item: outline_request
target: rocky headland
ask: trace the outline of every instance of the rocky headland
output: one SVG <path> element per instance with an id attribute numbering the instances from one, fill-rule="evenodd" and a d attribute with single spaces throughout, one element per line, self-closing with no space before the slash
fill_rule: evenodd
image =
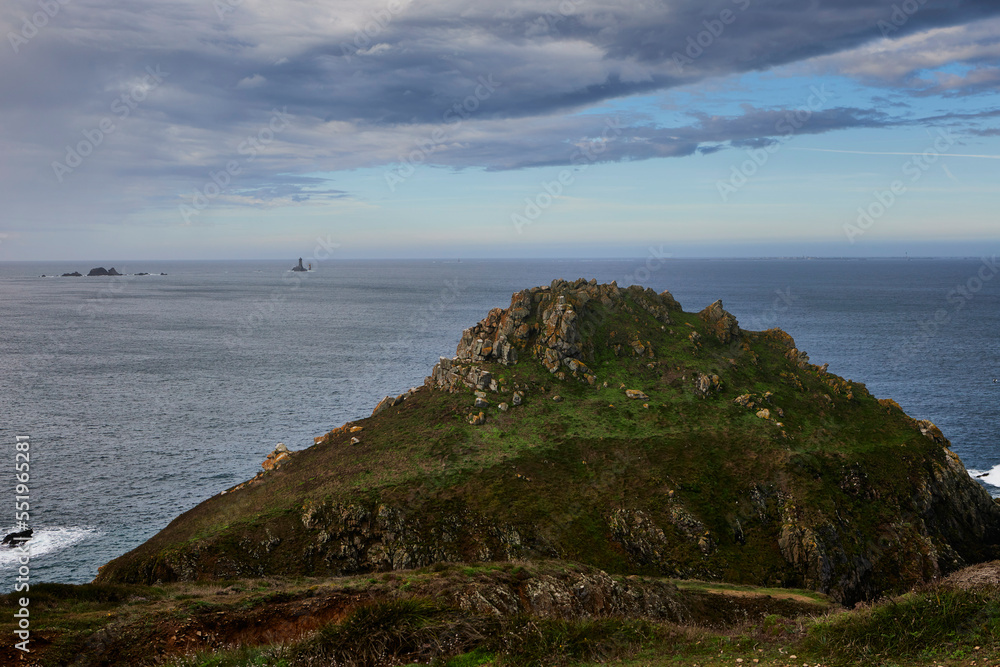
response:
<path id="1" fill-rule="evenodd" d="M 98 582 L 146 583 L 262 576 L 321 576 L 404 570 L 438 563 L 562 559 L 586 564 L 616 575 L 640 574 L 814 589 L 847 604 L 897 592 L 1000 555 L 1000 508 L 968 474 L 942 433 L 930 423 L 909 417 L 891 400 L 876 400 L 862 384 L 841 378 L 812 363 L 783 331 L 748 332 L 717 302 L 698 313 L 685 313 L 669 293 L 579 280 L 524 290 L 463 334 L 455 355 L 437 362 L 423 386 L 381 400 L 371 416 L 330 431 L 303 452 L 273 451 L 260 475 L 185 512 L 151 540 L 103 567 Z"/>

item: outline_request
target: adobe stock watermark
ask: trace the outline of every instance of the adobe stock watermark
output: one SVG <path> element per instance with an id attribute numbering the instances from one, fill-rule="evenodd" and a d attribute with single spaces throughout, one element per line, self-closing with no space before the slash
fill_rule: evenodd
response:
<path id="1" fill-rule="evenodd" d="M 511 214 L 510 219 L 517 234 L 523 233 L 525 227 L 534 224 L 565 190 L 577 181 L 572 169 L 562 169 L 553 181 L 542 181 L 540 191 L 535 195 L 524 199 L 525 204 L 522 210 Z M 599 140 L 578 146 L 570 158 L 570 163 L 579 171 L 584 171 L 606 151 L 609 143 L 623 133 L 620 118 L 606 119 Z"/>
<path id="2" fill-rule="evenodd" d="M 53 161 L 51 165 L 57 181 L 62 184 L 65 177 L 77 168 L 101 145 L 108 136 L 115 132 L 118 128 L 111 116 L 105 116 L 98 123 L 96 127 L 82 131 L 83 139 L 72 146 L 67 144 L 64 162 Z M 151 91 L 159 87 L 170 74 L 161 70 L 159 65 L 145 68 L 147 74 L 127 92 L 115 98 L 110 105 L 110 112 L 120 121 L 125 121 L 140 104 L 146 100 Z"/>
<path id="3" fill-rule="evenodd" d="M 683 74 L 685 66 L 691 65 L 715 44 L 716 40 L 722 37 L 727 27 L 736 22 L 739 14 L 731 9 L 722 9 L 715 18 L 705 19 L 702 23 L 705 29 L 687 36 L 686 45 L 684 52 L 674 51 L 671 56 L 673 65 L 679 74 Z M 751 6 L 751 0 L 732 0 L 741 13 L 745 11 Z"/>
<path id="4" fill-rule="evenodd" d="M 983 257 L 977 270 L 962 283 L 955 285 L 945 296 L 944 300 L 948 307 L 941 307 L 924 317 L 918 324 L 918 331 L 914 334 L 901 346 L 899 354 L 893 358 L 893 367 L 897 369 L 915 357 L 924 353 L 924 348 L 939 332 L 941 327 L 951 322 L 953 318 L 967 307 L 981 290 L 1000 273 L 1000 264 L 996 255 L 987 258 Z"/>
<path id="5" fill-rule="evenodd" d="M 901 178 L 892 181 L 885 190 L 874 190 L 871 203 L 857 208 L 858 216 L 854 223 L 844 223 L 843 229 L 848 241 L 853 244 L 881 219 L 908 190 L 906 183 Z M 907 176 L 910 184 L 917 183 L 922 177 L 958 140 L 947 130 L 938 129 L 938 136 L 930 147 L 903 163 L 901 170 L 903 175 Z"/>
<path id="6" fill-rule="evenodd" d="M 243 5 L 244 0 L 213 0 L 213 7 L 218 17 L 219 21 L 225 21 L 227 15 L 233 12 L 238 8 Z"/>
<path id="7" fill-rule="evenodd" d="M 406 334 L 405 338 L 398 337 L 393 340 L 383 339 L 379 344 L 383 354 L 390 357 L 413 347 L 413 335 L 424 335 L 439 329 L 441 324 L 441 318 L 459 302 L 465 294 L 470 285 L 456 277 L 450 280 L 446 279 L 441 281 L 442 287 L 436 298 L 418 312 L 410 316 L 405 324 L 398 330 Z"/>
<path id="8" fill-rule="evenodd" d="M 30 437 L 25 435 L 16 435 L 15 440 L 15 458 L 14 467 L 16 483 L 14 500 L 16 527 L 10 546 L 18 556 L 18 569 L 14 591 L 19 592 L 30 592 L 30 563 L 31 549 L 28 541 L 31 537 L 30 520 Z M 13 615 L 18 628 L 13 631 L 22 641 L 14 645 L 16 649 L 26 653 L 30 652 L 28 647 L 30 638 L 30 614 L 28 598 L 20 598 L 17 605 L 18 609 Z"/>
<path id="9" fill-rule="evenodd" d="M 716 184 L 717 190 L 723 203 L 727 203 L 729 198 L 745 186 L 754 175 L 767 164 L 771 156 L 775 154 L 803 127 L 807 124 L 814 114 L 823 108 L 830 96 L 824 84 L 819 87 L 810 86 L 811 92 L 804 105 L 788 112 L 775 123 L 775 140 L 763 147 L 745 150 L 748 158 L 740 164 L 732 166 L 730 177 L 726 180 L 718 180 Z"/>
<path id="10" fill-rule="evenodd" d="M 253 162 L 261 151 L 275 140 L 275 136 L 289 127 L 291 117 L 287 112 L 287 106 L 281 110 L 273 109 L 269 122 L 254 135 L 249 135 L 239 145 L 237 149 L 238 154 L 246 157 L 244 161 L 233 159 L 229 160 L 223 169 L 209 172 L 209 178 L 202 187 L 195 189 L 191 196 L 191 203 L 182 202 L 179 206 L 179 212 L 185 223 L 190 225 L 192 217 L 198 215 L 226 190 L 236 176 L 243 172 L 243 164 Z"/>
<path id="11" fill-rule="evenodd" d="M 479 109 L 481 103 L 489 99 L 501 84 L 493 79 L 493 74 L 478 77 L 476 86 L 472 92 L 462 100 L 457 101 L 442 114 L 442 124 L 434 128 L 428 137 L 416 142 L 416 146 L 406 154 L 399 156 L 398 166 L 384 172 L 385 181 L 390 191 L 395 192 L 397 186 L 414 174 L 418 166 L 425 163 L 429 157 L 448 141 L 451 132 L 456 130 Z"/>
<path id="12" fill-rule="evenodd" d="M 783 290 L 779 289 L 775 290 L 776 297 L 768 308 L 757 315 L 752 316 L 747 323 L 745 327 L 741 327 L 751 331 L 765 331 L 776 327 L 779 320 L 799 298 L 793 295 L 790 287 L 787 287 Z"/>
<path id="13" fill-rule="evenodd" d="M 892 10 L 888 19 L 880 19 L 876 24 L 884 38 L 888 37 L 901 29 L 910 19 L 915 14 L 926 4 L 927 0 L 905 0 L 901 3 L 892 5 Z"/>
<path id="14" fill-rule="evenodd" d="M 410 326 L 403 329 L 403 331 L 414 331 L 423 335 L 440 323 L 440 317 L 458 301 L 464 294 L 468 284 L 460 282 L 457 277 L 453 280 L 443 280 L 443 287 L 434 303 L 423 310 L 420 316 L 414 318 Z"/>
<path id="15" fill-rule="evenodd" d="M 26 44 L 32 39 L 60 12 L 61 8 L 70 2 L 70 0 L 36 0 L 36 4 L 40 7 L 40 11 L 34 12 L 30 18 L 23 18 L 21 29 L 17 32 L 10 31 L 7 35 L 10 44 L 15 55 L 19 53 L 21 47 Z"/>
<path id="16" fill-rule="evenodd" d="M 393 19 L 409 5 L 409 0 L 388 0 L 383 9 L 378 9 L 370 13 L 368 20 L 360 27 L 355 30 L 354 38 L 350 44 L 341 44 L 341 53 L 347 63 L 351 62 L 352 58 L 360 52 L 366 51 L 375 45 L 375 39 L 388 28 Z"/>
<path id="17" fill-rule="evenodd" d="M 666 252 L 662 243 L 657 249 L 651 246 L 647 248 L 647 257 L 642 265 L 637 268 L 631 273 L 623 277 L 626 284 L 643 284 L 651 278 L 652 274 L 659 270 L 665 264 L 667 260 L 673 256 L 672 253 Z"/>

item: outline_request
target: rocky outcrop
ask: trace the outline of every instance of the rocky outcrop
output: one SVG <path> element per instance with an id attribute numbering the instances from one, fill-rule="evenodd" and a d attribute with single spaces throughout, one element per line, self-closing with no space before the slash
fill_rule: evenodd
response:
<path id="1" fill-rule="evenodd" d="M 282 465 L 286 463 L 298 452 L 290 451 L 284 443 L 278 443 L 274 450 L 267 455 L 261 465 L 263 470 L 249 480 L 221 492 L 220 495 L 224 495 L 230 493 L 252 486 L 260 484 L 266 476 L 274 471 Z"/>
<path id="2" fill-rule="evenodd" d="M 373 417 L 388 409 L 399 405 L 419 390 L 417 387 L 413 387 L 405 392 L 395 397 L 385 396 L 375 407 L 371 415 Z"/>
<path id="3" fill-rule="evenodd" d="M 877 596 L 891 583 L 920 582 L 938 578 L 961 567 L 995 557 L 1000 539 L 1000 509 L 984 488 L 973 480 L 955 453 L 943 447 L 937 456 L 927 461 L 925 471 L 916 481 L 911 499 L 901 501 L 872 483 L 862 468 L 853 465 L 842 472 L 841 489 L 865 502 L 898 503 L 896 520 L 868 530 L 845 521 L 836 511 L 826 512 L 797 505 L 788 495 L 780 498 L 782 516 L 778 545 L 785 560 L 799 575 L 805 586 L 830 593 L 836 600 L 850 604 Z"/>
<path id="4" fill-rule="evenodd" d="M 478 614 L 501 617 L 529 614 L 537 617 L 568 619 L 613 617 L 644 618 L 681 623 L 692 620 L 690 612 L 680 600 L 680 593 L 673 583 L 661 580 L 646 581 L 610 576 L 604 571 L 587 568 L 562 569 L 558 574 L 539 574 L 519 580 L 514 578 L 506 582 L 496 581 L 470 583 L 452 594 L 452 598 L 461 609 Z"/>
<path id="5" fill-rule="evenodd" d="M 18 547 L 24 542 L 30 540 L 33 534 L 33 529 L 27 528 L 20 531 L 10 533 L 5 536 L 2 541 L 2 545 L 7 545 L 12 548 Z"/>
<path id="6" fill-rule="evenodd" d="M 740 330 L 736 318 L 724 309 L 721 299 L 713 303 L 701 311 L 699 315 L 705 322 L 708 326 L 710 332 L 723 344 L 728 344 L 740 336 Z"/>
<path id="7" fill-rule="evenodd" d="M 113 266 L 111 269 L 106 269 L 103 267 L 97 267 L 90 270 L 90 271 L 87 275 L 91 277 L 96 276 L 122 276 Z"/>
<path id="8" fill-rule="evenodd" d="M 514 527 L 489 521 L 483 517 L 460 509 L 431 517 L 415 518 L 402 509 L 383 504 L 376 505 L 307 503 L 302 509 L 300 519 L 308 537 L 308 543 L 302 556 L 319 566 L 312 568 L 342 574 L 357 572 L 407 569 L 426 566 L 438 562 L 508 560 L 521 558 L 529 551 L 520 534 Z"/>
<path id="9" fill-rule="evenodd" d="M 719 392 L 722 390 L 721 379 L 717 374 L 706 374 L 698 373 L 695 375 L 694 386 L 695 394 L 704 398 Z"/>
<path id="10" fill-rule="evenodd" d="M 291 458 L 291 453 L 284 443 L 279 443 L 276 447 L 265 459 L 260 466 L 266 471 L 270 471 L 275 469 L 290 458 Z"/>
<path id="11" fill-rule="evenodd" d="M 638 565 L 654 566 L 661 573 L 684 577 L 714 577 L 712 564 L 697 556 L 708 556 L 716 550 L 716 540 L 706 526 L 678 501 L 671 498 L 668 503 L 666 531 L 647 512 L 638 509 L 616 510 L 608 517 L 608 524 L 613 537 Z"/>
<path id="12" fill-rule="evenodd" d="M 595 334 L 604 326 L 609 316 L 634 311 L 630 301 L 664 325 L 671 323 L 670 313 L 681 309 L 669 292 L 658 293 L 637 286 L 621 289 L 615 283 L 598 285 L 596 280 L 571 282 L 556 279 L 549 287 L 534 288 L 515 293 L 507 309 L 494 308 L 478 325 L 464 331 L 453 359 L 441 358 L 425 383 L 434 388 L 452 392 L 474 388 L 498 391 L 489 372 L 477 365 L 487 362 L 510 366 L 526 355 L 539 360 L 550 373 L 573 377 L 592 384 L 597 380 L 588 364 L 593 358 L 594 346 L 603 342 L 617 346 L 617 351 L 633 356 L 653 358 L 653 351 L 648 341 L 630 340 L 623 344 L 596 340 Z"/>

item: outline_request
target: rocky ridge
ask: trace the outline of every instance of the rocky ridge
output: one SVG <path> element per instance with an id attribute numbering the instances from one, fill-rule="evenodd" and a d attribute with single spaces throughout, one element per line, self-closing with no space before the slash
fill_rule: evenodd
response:
<path id="1" fill-rule="evenodd" d="M 593 384 L 596 378 L 586 362 L 593 359 L 593 343 L 588 336 L 598 323 L 580 320 L 579 313 L 590 301 L 598 302 L 612 312 L 623 307 L 625 294 L 631 296 L 637 305 L 653 315 L 664 324 L 670 324 L 670 312 L 682 310 L 669 292 L 658 293 L 636 287 L 620 290 L 616 283 L 598 285 L 596 280 L 586 281 L 580 279 L 574 282 L 555 280 L 550 286 L 527 289 L 514 294 L 507 309 L 495 308 L 477 325 L 464 331 L 454 357 L 450 359 L 442 357 L 425 382 L 430 387 L 453 392 L 471 388 L 496 392 L 502 390 L 488 371 L 478 365 L 490 362 L 512 367 L 523 354 L 537 359 L 551 373 L 562 381 L 568 376 Z M 635 337 L 624 345 L 618 342 L 614 349 L 618 355 L 652 357 L 652 347 Z"/>

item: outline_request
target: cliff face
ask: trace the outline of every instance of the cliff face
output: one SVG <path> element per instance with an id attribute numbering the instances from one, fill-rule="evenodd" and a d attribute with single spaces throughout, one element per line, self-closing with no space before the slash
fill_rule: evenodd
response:
<path id="1" fill-rule="evenodd" d="M 966 471 L 938 429 L 906 416 L 892 400 L 876 401 L 861 384 L 840 378 L 813 364 L 784 331 L 746 332 L 718 301 L 697 314 L 684 312 L 670 294 L 580 281 L 524 290 L 463 335 L 454 358 L 441 358 L 422 387 L 382 401 L 371 418 L 333 430 L 306 451 L 282 455 L 280 465 L 184 514 L 149 542 L 102 568 L 99 580 L 146 581 L 281 574 L 333 574 L 414 568 L 440 562 L 559 558 L 587 563 L 618 574 L 642 573 L 814 588 L 848 603 L 905 588 L 968 564 L 1000 556 L 1000 509 Z"/>

